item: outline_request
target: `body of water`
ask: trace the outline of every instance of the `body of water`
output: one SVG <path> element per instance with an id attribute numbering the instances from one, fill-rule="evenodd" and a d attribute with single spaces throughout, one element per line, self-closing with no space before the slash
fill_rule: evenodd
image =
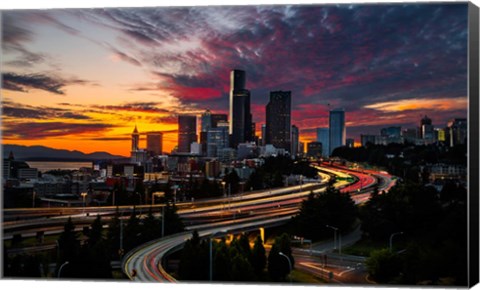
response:
<path id="1" fill-rule="evenodd" d="M 67 162 L 47 161 L 26 161 L 27 164 L 32 168 L 37 168 L 41 173 L 51 170 L 58 170 L 56 169 L 65 170 L 77 170 L 81 168 L 81 167 L 85 167 L 92 168 L 92 162 Z"/>

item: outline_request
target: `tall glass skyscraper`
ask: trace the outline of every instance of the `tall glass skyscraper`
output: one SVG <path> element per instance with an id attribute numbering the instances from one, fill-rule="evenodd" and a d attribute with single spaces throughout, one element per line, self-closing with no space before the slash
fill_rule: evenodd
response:
<path id="1" fill-rule="evenodd" d="M 335 149 L 342 146 L 345 146 L 346 142 L 346 136 L 345 117 L 345 113 L 343 109 L 335 109 L 330 111 L 329 122 L 329 154 L 330 156 Z"/>
<path id="2" fill-rule="evenodd" d="M 270 93 L 270 100 L 266 107 L 266 144 L 271 144 L 277 148 L 282 148 L 290 152 L 291 136 L 291 91 L 275 91 Z"/>
<path id="3" fill-rule="evenodd" d="M 317 128 L 317 142 L 321 143 L 322 145 L 322 157 L 328 157 L 330 153 L 329 149 L 330 143 L 330 133 L 329 128 Z"/>
<path id="4" fill-rule="evenodd" d="M 229 134 L 231 135 L 231 147 L 236 148 L 238 144 L 249 141 L 252 141 L 252 116 L 250 110 L 250 92 L 245 89 L 246 78 L 245 71 L 239 70 L 232 70 L 230 76 L 231 87 L 230 92 Z"/>

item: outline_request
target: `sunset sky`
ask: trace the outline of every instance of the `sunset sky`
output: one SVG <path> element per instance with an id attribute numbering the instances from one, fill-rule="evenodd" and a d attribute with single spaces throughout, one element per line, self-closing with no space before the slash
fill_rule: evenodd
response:
<path id="1" fill-rule="evenodd" d="M 318 6 L 267 6 L 115 9 L 35 10 L 2 11 L 2 144 L 38 145 L 86 152 L 107 151 L 114 154 L 129 155 L 131 133 L 136 124 L 140 132 L 164 131 L 164 150 L 169 151 L 177 144 L 177 113 L 201 114 L 207 108 L 216 113 L 228 113 L 229 70 L 242 68 L 247 74 L 247 88 L 251 91 L 253 120 L 257 123 L 257 132 L 265 121 L 265 109 L 270 91 L 287 90 L 292 91 L 292 123 L 300 128 L 301 141 L 315 140 L 315 128 L 328 126 L 328 108 L 345 108 L 348 137 L 359 141 L 360 134 L 378 134 L 380 129 L 387 126 L 415 127 L 424 115 L 428 115 L 436 127 L 444 127 L 450 118 L 467 117 L 467 3 L 451 4 L 338 5 Z"/>

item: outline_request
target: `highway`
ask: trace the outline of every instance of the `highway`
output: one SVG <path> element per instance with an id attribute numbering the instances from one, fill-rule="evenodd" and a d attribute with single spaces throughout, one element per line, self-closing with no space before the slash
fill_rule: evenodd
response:
<path id="1" fill-rule="evenodd" d="M 248 216 L 239 218 L 203 224 L 195 226 L 189 227 L 189 231 L 195 229 L 199 232 L 200 237 L 206 237 L 218 232 L 226 232 L 231 233 L 237 231 L 244 231 L 258 227 L 267 227 L 277 225 L 287 221 L 298 212 L 300 203 L 312 191 L 306 190 L 289 194 L 288 197 L 282 196 L 276 196 L 266 197 L 260 201 L 253 201 L 243 202 L 237 199 L 231 206 L 230 210 L 236 211 L 240 213 L 245 211 L 249 212 Z M 163 269 L 161 262 L 164 256 L 182 247 L 183 243 L 191 237 L 191 232 L 175 235 L 177 236 L 166 237 L 147 244 L 135 249 L 128 253 L 123 262 L 123 269 L 125 274 L 131 279 L 137 281 L 150 281 L 173 282 L 176 280 Z M 322 172 L 339 175 L 342 180 L 338 181 L 333 185 L 337 188 L 341 189 L 345 192 L 356 192 L 360 189 L 365 190 L 368 188 L 370 192 L 377 183 L 377 178 L 370 175 L 353 171 L 348 171 L 322 167 Z M 365 195 L 351 195 L 356 203 L 364 202 L 368 197 L 370 193 L 365 193 Z M 325 187 L 312 190 L 317 193 L 324 191 Z M 365 184 L 360 185 L 361 188 L 357 188 L 360 180 L 365 181 Z M 354 182 L 347 181 L 348 178 L 354 178 Z M 134 269 L 137 274 L 133 278 L 132 273 Z M 209 208 L 214 211 L 219 205 Z M 196 215 L 203 212 L 190 213 Z M 218 209 L 224 211 L 224 206 Z M 288 209 L 281 208 L 289 205 Z"/>
<path id="2" fill-rule="evenodd" d="M 123 261 L 123 271 L 132 279 L 131 273 L 134 268 L 137 273 L 134 281 L 175 281 L 172 277 L 166 273 L 161 264 L 163 257 L 182 247 L 185 240 L 191 237 L 191 230 L 199 231 L 200 236 L 208 236 L 215 232 L 227 231 L 231 233 L 279 225 L 285 223 L 298 213 L 301 203 L 311 192 L 318 193 L 323 192 L 332 176 L 336 177 L 335 187 L 343 192 L 350 193 L 355 203 L 363 203 L 370 197 L 370 193 L 375 185 L 379 186 L 381 190 L 388 190 L 394 181 L 388 174 L 375 172 L 361 172 L 349 169 L 322 165 L 317 167 L 319 171 L 319 182 L 268 190 L 253 192 L 235 196 L 181 203 L 177 204 L 179 214 L 187 227 L 187 232 L 163 238 L 143 245 L 127 254 Z M 30 209 L 12 209 L 5 212 L 8 217 L 3 223 L 4 233 L 4 239 L 10 238 L 16 233 L 21 233 L 22 237 L 35 235 L 40 230 L 46 234 L 60 233 L 67 219 L 71 217 L 76 226 L 90 225 L 97 214 L 102 215 L 104 222 L 109 220 L 115 213 L 116 207 Z M 126 219 L 129 215 L 134 206 L 123 206 L 118 209 Z M 136 211 L 146 213 L 150 205 L 136 207 Z M 158 217 L 163 205 L 156 205 L 154 208 Z M 17 218 L 24 215 L 24 219 Z"/>

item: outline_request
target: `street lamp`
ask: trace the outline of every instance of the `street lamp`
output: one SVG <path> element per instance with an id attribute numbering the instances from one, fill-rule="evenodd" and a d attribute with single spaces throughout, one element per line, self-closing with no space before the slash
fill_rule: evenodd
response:
<path id="1" fill-rule="evenodd" d="M 396 235 L 401 235 L 404 233 L 402 232 L 398 232 L 391 234 L 389 240 L 389 249 L 391 253 L 392 251 L 392 247 L 393 237 Z"/>
<path id="2" fill-rule="evenodd" d="M 209 256 L 210 264 L 209 275 L 210 281 L 213 281 L 213 262 L 212 245 L 212 241 L 215 236 L 220 233 L 227 233 L 227 231 L 223 230 L 224 231 L 219 231 L 214 233 L 210 236 L 209 247 Z"/>
<path id="3" fill-rule="evenodd" d="M 61 276 L 61 272 L 63 268 L 64 267 L 69 264 L 69 261 L 67 261 L 61 265 L 58 272 L 58 276 L 56 277 L 60 278 Z"/>
<path id="4" fill-rule="evenodd" d="M 289 266 L 289 273 L 292 271 L 292 267 L 290 259 L 288 256 L 281 252 L 279 252 L 279 256 L 280 255 L 286 258 L 288 262 Z M 290 277 L 290 283 L 292 282 L 290 274 L 289 277 L 290 275 L 289 279 Z"/>
<path id="5" fill-rule="evenodd" d="M 81 194 L 83 201 L 83 212 L 85 212 L 86 200 L 87 193 L 85 192 L 81 193 Z"/>
<path id="6" fill-rule="evenodd" d="M 226 196 L 225 191 L 225 187 L 226 183 L 227 182 L 223 181 L 220 183 L 222 184 L 223 192 L 223 197 L 225 197 Z"/>
<path id="7" fill-rule="evenodd" d="M 328 228 L 330 228 L 334 230 L 334 250 L 338 249 L 337 248 L 337 234 L 338 228 L 328 225 L 325 226 Z"/>

